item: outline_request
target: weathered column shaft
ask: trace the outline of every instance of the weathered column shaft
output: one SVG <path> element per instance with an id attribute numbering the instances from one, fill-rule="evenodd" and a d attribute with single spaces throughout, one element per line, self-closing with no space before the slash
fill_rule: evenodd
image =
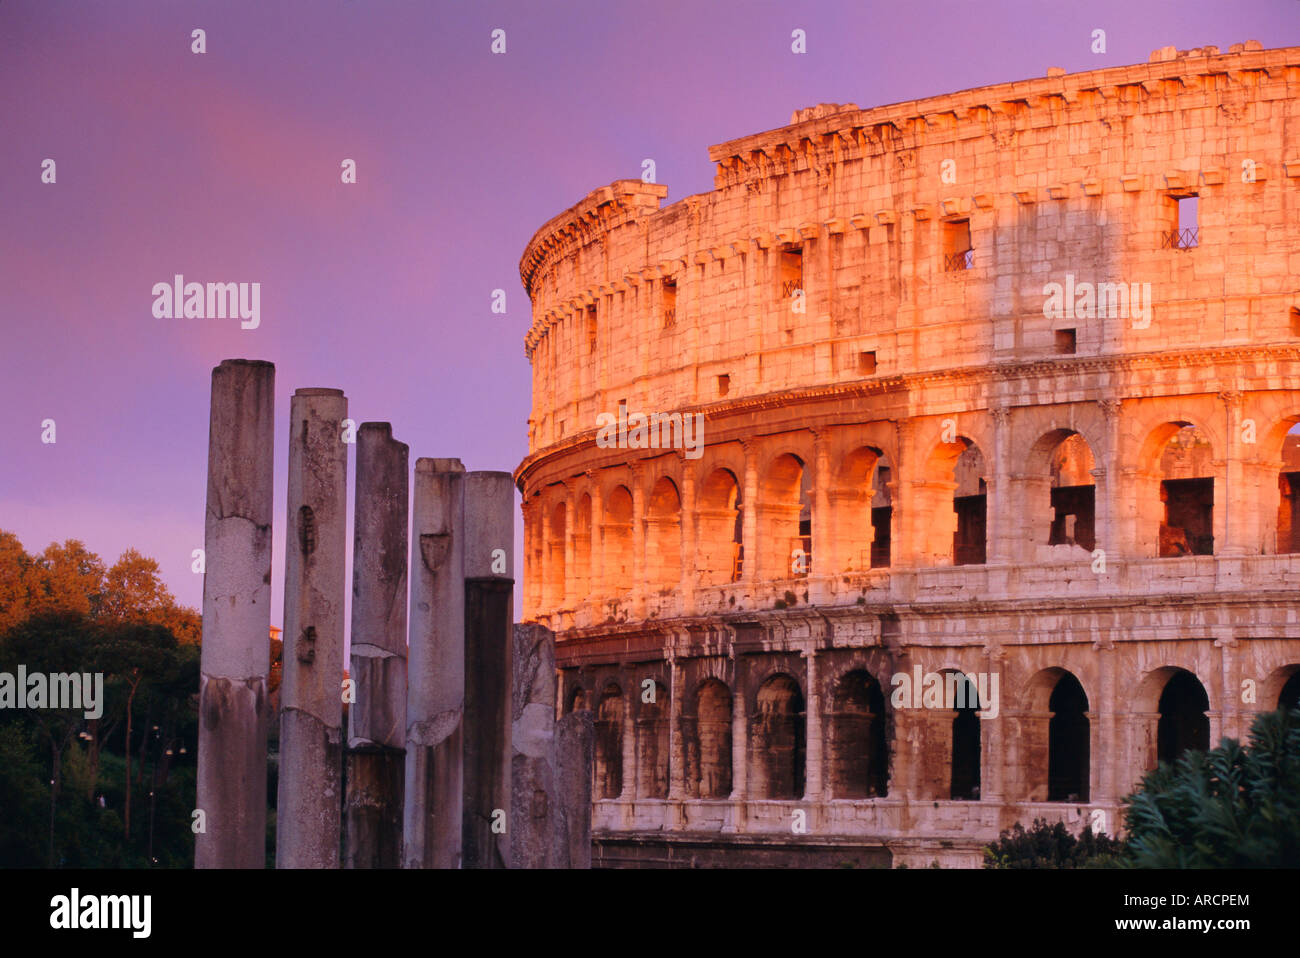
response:
<path id="1" fill-rule="evenodd" d="M 464 553 L 465 624 L 464 641 L 465 676 L 463 862 L 465 868 L 509 868 L 511 857 L 508 817 L 511 801 L 512 668 L 514 483 L 509 472 L 472 472 L 465 476 L 464 511 L 465 546 Z M 572 495 L 567 514 L 568 530 L 573 529 Z M 567 559 L 566 568 L 572 581 L 572 560 Z"/>
<path id="2" fill-rule="evenodd" d="M 411 600 L 410 604 L 403 855 L 402 863 L 405 868 L 458 868 L 461 863 L 462 833 L 462 745 L 465 680 L 464 644 L 463 529 L 464 468 L 458 459 L 419 459 L 416 464 L 411 549 Z"/>
<path id="3" fill-rule="evenodd" d="M 512 868 L 548 868 L 565 867 L 560 863 L 567 853 L 567 837 L 564 830 L 563 809 L 559 801 L 556 732 L 554 635 L 541 625 L 514 625 L 513 630 L 513 650 L 511 796 L 509 831 Z"/>
<path id="4" fill-rule="evenodd" d="M 592 771 L 594 760 L 594 713 L 587 708 L 564 715 L 556 725 L 556 788 L 560 822 L 562 847 L 556 867 L 587 869 L 591 868 L 592 842 Z"/>
<path id="5" fill-rule="evenodd" d="M 277 868 L 339 868 L 342 795 L 342 697 L 346 539 L 345 533 L 347 446 L 342 440 L 342 423 L 347 417 L 347 401 L 340 389 L 298 389 L 291 399 L 285 549 L 284 634 L 282 664 L 280 758 L 276 827 Z"/>
<path id="6" fill-rule="evenodd" d="M 355 694 L 349 710 L 346 811 L 347 831 L 345 863 L 348 868 L 396 868 L 401 866 L 407 693 L 407 593 L 409 466 L 408 446 L 393 439 L 389 423 L 363 423 L 357 433 L 351 644 L 351 677 Z"/>
<path id="7" fill-rule="evenodd" d="M 195 865 L 199 868 L 260 868 L 265 866 L 269 646 L 274 434 L 274 365 L 261 361 L 225 360 L 212 373 L 205 542 L 205 567 L 200 687 L 197 802 L 205 826 L 196 835 Z"/>

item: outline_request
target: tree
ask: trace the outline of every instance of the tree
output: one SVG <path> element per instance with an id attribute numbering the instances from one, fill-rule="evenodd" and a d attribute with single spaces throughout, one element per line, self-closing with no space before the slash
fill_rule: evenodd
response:
<path id="1" fill-rule="evenodd" d="M 0 645 L 0 664 L 7 673 L 16 674 L 20 665 L 24 665 L 29 675 L 37 673 L 82 673 L 91 670 L 92 642 L 90 636 L 91 626 L 84 615 L 64 611 L 33 616 L 9 631 Z M 54 867 L 55 820 L 62 776 L 62 762 L 65 751 L 84 722 L 84 708 L 53 708 L 52 700 L 46 708 L 25 709 L 24 714 L 36 727 L 40 737 L 49 748 L 51 760 L 49 826 L 49 867 Z M 25 696 L 27 690 L 18 690 Z"/>
<path id="2" fill-rule="evenodd" d="M 1186 751 L 1172 766 L 1164 762 L 1144 777 L 1137 791 L 1126 798 L 1129 857 L 1135 868 L 1263 868 L 1300 866 L 1300 709 L 1259 714 L 1251 725 L 1250 742 L 1245 746 L 1230 738 L 1208 752 Z"/>
<path id="3" fill-rule="evenodd" d="M 1111 863 L 1123 851 L 1123 842 L 1102 833 L 1093 833 L 1090 826 L 1086 826 L 1077 838 L 1061 821 L 1049 825 L 1045 819 L 1035 819 L 1032 828 L 1027 830 L 1019 823 L 1001 833 L 998 842 L 985 848 L 985 867 L 1011 869 L 1069 868 L 1092 867 Z"/>
<path id="4" fill-rule="evenodd" d="M 181 663 L 176 653 L 178 643 L 173 635 L 161 626 L 129 621 L 107 623 L 102 626 L 97 641 L 97 663 L 106 675 L 111 675 L 125 686 L 126 757 L 126 786 L 124 810 L 124 830 L 129 839 L 131 826 L 131 791 L 133 720 L 135 699 L 142 686 L 148 683 L 165 683 L 175 679 Z"/>
<path id="5" fill-rule="evenodd" d="M 14 534 L 0 530 L 0 636 L 27 617 L 30 603 L 28 593 L 34 559 L 26 552 L 21 543 Z"/>
<path id="6" fill-rule="evenodd" d="M 88 550 L 80 541 L 71 539 L 62 544 L 51 543 L 29 569 L 27 578 L 28 608 L 29 614 L 34 615 L 50 612 L 73 612 L 83 615 L 98 614 L 102 603 L 105 574 L 103 559 Z"/>

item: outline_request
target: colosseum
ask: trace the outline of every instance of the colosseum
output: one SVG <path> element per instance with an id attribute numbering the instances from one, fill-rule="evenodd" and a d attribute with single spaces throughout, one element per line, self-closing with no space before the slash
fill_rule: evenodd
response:
<path id="1" fill-rule="evenodd" d="M 710 147 L 715 189 L 662 207 L 666 186 L 628 179 L 600 188 L 544 225 L 525 248 L 520 271 L 533 308 L 525 345 L 533 376 L 529 453 L 516 472 L 525 519 L 525 617 L 557 631 L 560 710 L 593 709 L 597 728 L 593 794 L 597 865 L 975 865 L 1002 829 L 1039 818 L 1120 831 L 1123 798 L 1158 761 L 1247 732 L 1253 715 L 1300 696 L 1300 48 L 1158 49 L 1147 64 L 1041 77 L 888 106 L 822 105 L 795 112 L 788 126 Z"/>

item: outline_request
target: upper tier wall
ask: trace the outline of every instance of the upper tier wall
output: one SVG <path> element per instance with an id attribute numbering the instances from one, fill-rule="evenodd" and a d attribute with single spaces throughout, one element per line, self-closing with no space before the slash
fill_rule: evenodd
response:
<path id="1" fill-rule="evenodd" d="M 791 126 L 712 147 L 716 189 L 659 209 L 667 187 L 628 179 L 600 189 L 541 228 L 525 250 L 520 272 L 534 307 L 526 344 L 534 372 L 529 460 L 552 444 L 594 431 L 597 417 L 625 400 L 633 411 L 671 411 L 788 390 L 1045 358 L 1070 349 L 1084 357 L 1296 340 L 1290 319 L 1300 258 L 1300 47 L 1178 56 L 1167 50 L 1160 62 L 1009 83 L 870 110 L 822 108 L 802 112 Z M 1131 283 L 1150 298 L 1128 316 L 1044 315 L 1047 283 Z M 1178 196 L 1199 196 L 1199 246 L 1168 249 L 1167 234 L 1178 227 Z"/>

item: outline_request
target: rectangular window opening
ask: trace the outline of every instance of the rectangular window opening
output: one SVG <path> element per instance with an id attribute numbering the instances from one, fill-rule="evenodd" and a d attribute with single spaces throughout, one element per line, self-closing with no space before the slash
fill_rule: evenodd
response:
<path id="1" fill-rule="evenodd" d="M 1057 354 L 1075 354 L 1077 345 L 1076 329 L 1057 329 L 1054 334 L 1055 340 L 1055 350 Z"/>
<path id="2" fill-rule="evenodd" d="M 875 374 L 877 365 L 876 354 L 874 351 L 864 351 L 859 353 L 858 371 L 861 375 L 870 376 Z"/>
<path id="3" fill-rule="evenodd" d="M 780 254 L 780 297 L 784 299 L 790 299 L 801 293 L 803 289 L 803 264 L 802 249 L 797 247 L 782 250 Z"/>
<path id="4" fill-rule="evenodd" d="M 729 393 L 730 379 L 729 374 L 717 375 L 717 387 L 719 396 L 725 396 Z"/>
<path id="5" fill-rule="evenodd" d="M 675 280 L 665 279 L 662 286 L 663 320 L 663 327 L 667 328 L 675 325 L 676 317 L 677 287 Z"/>
<path id="6" fill-rule="evenodd" d="M 596 351 L 598 334 L 597 313 L 595 304 L 586 307 L 587 345 L 588 353 L 593 355 Z"/>
<path id="7" fill-rule="evenodd" d="M 973 252 L 969 219 L 964 220 L 946 221 L 943 224 L 943 240 L 944 268 L 945 272 L 969 270 L 973 265 Z"/>
<path id="8" fill-rule="evenodd" d="M 1290 330 L 1292 335 L 1300 336 L 1300 308 L 1294 307 L 1290 307 L 1289 314 Z"/>
<path id="9" fill-rule="evenodd" d="M 1175 227 L 1163 236 L 1162 248 L 1181 249 L 1191 249 L 1199 246 L 1198 196 L 1194 194 L 1187 195 L 1173 195 L 1169 198 L 1174 202 L 1176 220 Z"/>
<path id="10" fill-rule="evenodd" d="M 1213 478 L 1196 478 L 1195 479 L 1163 480 L 1161 484 L 1161 497 L 1165 504 L 1165 520 L 1159 527 L 1159 556 L 1213 555 Z"/>

